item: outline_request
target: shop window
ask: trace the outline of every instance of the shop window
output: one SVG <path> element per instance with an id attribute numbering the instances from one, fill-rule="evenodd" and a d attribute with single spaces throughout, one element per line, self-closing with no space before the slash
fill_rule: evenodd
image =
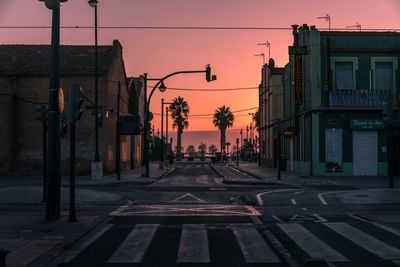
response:
<path id="1" fill-rule="evenodd" d="M 325 159 L 326 171 L 331 172 L 338 172 L 342 171 L 342 129 L 332 128 L 330 129 L 325 129 Z"/>

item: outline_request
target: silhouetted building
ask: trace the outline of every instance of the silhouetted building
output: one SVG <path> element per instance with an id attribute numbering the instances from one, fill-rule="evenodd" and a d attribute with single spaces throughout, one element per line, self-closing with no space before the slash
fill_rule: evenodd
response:
<path id="1" fill-rule="evenodd" d="M 0 175 L 23 174 L 40 174 L 42 165 L 42 131 L 41 122 L 33 120 L 33 110 L 35 105 L 47 103 L 49 89 L 50 45 L 0 45 L 0 112 L 1 116 L 0 125 Z M 94 46 L 73 46 L 63 45 L 60 49 L 60 71 L 61 77 L 60 84 L 66 93 L 68 86 L 73 83 L 79 83 L 83 89 L 84 100 L 83 105 L 83 115 L 76 125 L 76 139 L 77 173 L 82 174 L 90 174 L 90 164 L 94 159 L 95 142 L 94 131 L 94 66 L 95 50 Z M 99 152 L 106 173 L 115 172 L 116 119 L 118 82 L 121 86 L 121 113 L 128 113 L 128 88 L 121 44 L 115 40 L 112 45 L 98 46 L 99 92 L 99 104 L 102 117 L 99 132 Z M 130 136 L 121 138 L 121 164 L 126 168 L 130 167 Z M 61 154 L 63 174 L 68 170 L 69 148 L 69 133 L 61 141 Z"/>

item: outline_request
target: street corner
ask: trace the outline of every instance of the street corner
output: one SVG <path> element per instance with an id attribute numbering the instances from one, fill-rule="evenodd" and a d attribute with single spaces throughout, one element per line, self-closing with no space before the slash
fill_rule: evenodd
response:
<path id="1" fill-rule="evenodd" d="M 400 189 L 369 189 L 367 190 L 356 190 L 340 192 L 332 192 L 335 196 L 341 203 L 346 204 L 400 204 Z"/>

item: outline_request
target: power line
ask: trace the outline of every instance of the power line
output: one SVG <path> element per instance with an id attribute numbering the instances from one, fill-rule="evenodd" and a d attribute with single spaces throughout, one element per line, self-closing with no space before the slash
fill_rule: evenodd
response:
<path id="1" fill-rule="evenodd" d="M 210 114 L 189 114 L 189 117 L 206 117 L 206 116 L 210 117 L 214 116 L 214 113 Z M 232 111 L 230 112 L 235 113 L 236 113 L 248 111 L 256 109 L 258 109 L 258 107 L 251 107 L 253 108 L 248 108 L 240 110 Z M 154 115 L 161 116 L 161 115 L 162 114 L 158 113 L 153 112 Z M 248 116 L 247 114 L 243 114 L 243 115 Z M 242 115 L 238 115 L 236 116 L 240 116 Z"/>
<path id="2" fill-rule="evenodd" d="M 260 88 L 258 87 L 248 87 L 230 88 L 217 88 L 213 89 L 197 88 L 181 88 L 167 87 L 167 90 L 178 91 L 184 91 L 203 92 L 214 92 L 227 91 L 231 91 L 250 90 L 257 90 Z M 153 87 L 149 86 L 147 87 L 151 88 Z"/>
<path id="3" fill-rule="evenodd" d="M 108 29 L 113 30 L 117 29 L 122 30 L 258 30 L 267 31 L 265 30 L 288 31 L 293 29 L 290 27 L 238 27 L 234 26 L 230 27 L 212 26 L 98 26 L 98 29 Z M 9 25 L 1 26 L 0 25 L 0 29 L 51 29 L 51 26 L 44 26 L 38 25 L 34 26 L 24 25 L 15 26 Z M 362 31 L 400 31 L 400 28 L 366 28 Z M 93 29 L 95 26 L 82 26 L 76 25 L 74 26 L 62 26 L 59 28 L 66 29 Z M 330 31 L 354 31 L 353 29 L 343 28 L 331 28 Z M 324 31 L 328 31 L 330 28 L 319 28 L 319 30 Z"/>

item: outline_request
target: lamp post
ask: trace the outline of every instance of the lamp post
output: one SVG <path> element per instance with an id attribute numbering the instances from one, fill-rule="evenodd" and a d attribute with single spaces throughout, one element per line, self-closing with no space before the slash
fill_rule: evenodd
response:
<path id="1" fill-rule="evenodd" d="M 180 74 L 206 73 L 206 78 L 207 82 L 213 81 L 217 79 L 216 75 L 211 75 L 211 69 L 210 65 L 207 65 L 205 70 L 185 71 L 179 71 L 169 74 L 162 78 L 156 79 L 151 78 L 147 78 L 147 73 L 145 73 L 144 78 L 144 82 L 145 94 L 144 101 L 146 102 L 144 106 L 145 113 L 144 117 L 145 121 L 145 126 L 144 143 L 143 150 L 144 148 L 143 155 L 144 155 L 143 160 L 144 161 L 142 167 L 145 166 L 145 172 L 142 171 L 142 176 L 149 177 L 149 166 L 148 153 L 149 131 L 149 126 L 148 128 L 149 121 L 148 114 L 152 96 L 155 90 L 159 88 L 161 92 L 165 91 L 166 89 L 165 85 L 163 85 L 164 80 L 168 79 L 169 77 L 174 76 Z M 147 80 L 153 80 L 158 81 L 153 87 L 147 100 Z"/>
<path id="2" fill-rule="evenodd" d="M 48 148 L 47 146 L 48 163 L 46 173 L 46 203 L 45 216 L 46 220 L 59 220 L 61 217 L 61 191 L 60 150 L 60 129 L 59 114 L 60 112 L 58 103 L 60 82 L 59 65 L 60 30 L 60 2 L 65 2 L 68 0 L 40 0 L 45 3 L 46 7 L 52 10 L 52 26 L 51 49 L 50 58 L 51 56 L 49 84 L 49 98 L 48 121 Z"/>
<path id="3" fill-rule="evenodd" d="M 169 102 L 164 102 L 164 100 L 162 97 L 161 102 L 161 143 L 160 152 L 160 156 L 159 161 L 160 159 L 159 165 L 159 169 L 164 169 L 164 129 L 163 121 L 164 115 L 164 105 L 169 104 L 173 104 Z M 161 86 L 163 87 L 159 90 L 163 92 L 167 89 L 163 82 L 162 84 L 161 82 L 160 88 Z M 166 120 L 166 125 L 168 122 L 166 118 Z M 168 124 L 167 126 L 167 132 L 168 130 Z M 167 137 L 168 139 L 168 136 Z"/>
<path id="4" fill-rule="evenodd" d="M 90 7 L 94 8 L 95 22 L 95 61 L 94 71 L 95 81 L 95 136 L 95 144 L 94 169 L 92 166 L 92 176 L 97 176 L 94 178 L 98 178 L 102 176 L 102 163 L 100 163 L 99 150 L 99 103 L 98 80 L 98 33 L 97 20 L 98 22 L 97 15 L 97 10 L 98 0 L 89 0 L 88 3 Z M 95 173 L 94 175 L 93 170 Z"/>

